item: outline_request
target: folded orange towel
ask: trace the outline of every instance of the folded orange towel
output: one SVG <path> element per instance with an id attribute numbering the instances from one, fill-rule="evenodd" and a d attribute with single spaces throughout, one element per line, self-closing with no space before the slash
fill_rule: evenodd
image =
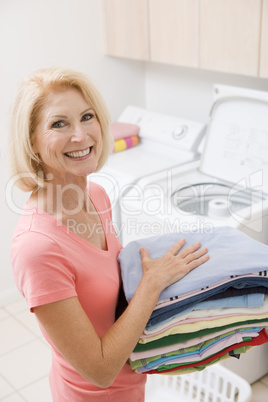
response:
<path id="1" fill-rule="evenodd" d="M 135 136 L 132 136 L 120 139 L 114 141 L 114 152 L 119 152 L 132 147 L 138 144 L 139 140 L 139 138 L 136 134 Z"/>
<path id="2" fill-rule="evenodd" d="M 133 124 L 117 122 L 114 122 L 110 124 L 110 129 L 114 139 L 117 140 L 128 137 L 137 136 L 139 133 L 140 127 L 134 124 Z"/>

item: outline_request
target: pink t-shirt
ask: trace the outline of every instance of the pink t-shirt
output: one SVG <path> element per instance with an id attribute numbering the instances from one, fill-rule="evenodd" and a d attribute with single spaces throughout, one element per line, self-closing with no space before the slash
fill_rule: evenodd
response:
<path id="1" fill-rule="evenodd" d="M 11 258 L 15 281 L 19 290 L 25 298 L 31 311 L 34 307 L 72 297 L 77 295 L 82 306 L 92 323 L 99 337 L 103 336 L 114 323 L 116 307 L 120 282 L 120 271 L 117 257 L 122 246 L 112 226 L 110 202 L 103 188 L 91 181 L 88 187 L 88 193 L 100 217 L 106 238 L 108 251 L 104 251 L 88 243 L 55 218 L 44 211 L 26 206 L 14 233 L 11 250 Z M 115 402 L 142 402 L 144 398 L 144 386 L 147 376 L 135 374 L 126 363 L 110 388 L 102 389 L 87 381 L 66 361 L 53 344 L 40 324 L 43 335 L 52 346 L 52 366 L 50 374 L 50 383 L 53 401 L 58 402 L 82 401 Z"/>

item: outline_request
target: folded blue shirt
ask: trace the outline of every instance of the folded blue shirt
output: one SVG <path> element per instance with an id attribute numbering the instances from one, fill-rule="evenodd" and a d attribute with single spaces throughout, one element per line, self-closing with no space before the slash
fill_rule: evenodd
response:
<path id="1" fill-rule="evenodd" d="M 264 294 L 247 294 L 243 295 L 234 297 L 229 297 L 221 299 L 213 300 L 207 300 L 199 303 L 193 306 L 189 311 L 208 309 L 228 308 L 232 308 L 236 307 L 239 308 L 243 307 L 248 308 L 259 307 L 264 305 Z M 183 314 L 187 312 L 181 313 Z"/>
<path id="2" fill-rule="evenodd" d="M 190 307 L 176 310 L 177 304 L 174 303 L 171 308 L 167 306 L 157 310 L 154 310 L 161 314 L 161 324 L 169 321 L 174 318 L 196 310 L 210 309 L 242 307 L 249 308 L 255 307 L 259 307 L 264 305 L 264 294 L 260 293 L 261 294 L 249 294 L 238 296 L 233 297 L 229 297 L 213 300 L 208 300 L 202 301 L 196 304 L 191 304 Z M 147 328 L 153 329 L 159 325 L 159 320 L 154 326 L 150 320 Z M 165 311 L 173 311 L 169 317 L 165 319 L 162 317 L 166 317 Z M 154 319 L 154 313 L 153 311 L 151 318 Z M 171 309 L 175 306 L 175 311 Z"/>
<path id="3" fill-rule="evenodd" d="M 226 280 L 237 275 L 243 275 L 265 271 L 268 269 L 268 246 L 255 240 L 244 233 L 231 227 L 214 227 L 216 228 L 203 229 L 199 231 L 174 233 L 146 238 L 130 242 L 129 244 L 120 251 L 118 258 L 121 268 L 122 278 L 125 295 L 128 302 L 131 300 L 142 277 L 142 271 L 141 260 L 139 249 L 144 248 L 148 250 L 152 259 L 161 257 L 175 242 L 184 237 L 186 241 L 183 249 L 198 241 L 201 241 L 201 247 L 208 247 L 208 253 L 210 257 L 208 261 L 192 271 L 179 281 L 164 289 L 160 295 L 159 300 L 167 299 L 172 297 L 185 295 L 190 292 L 197 291 L 216 284 L 221 281 Z M 262 272 L 263 275 L 267 277 L 267 272 Z M 193 301 L 198 302 L 203 301 L 199 299 Z M 242 282 L 239 287 L 243 287 Z M 260 281 L 257 283 L 261 286 Z"/>
<path id="4" fill-rule="evenodd" d="M 221 294 L 223 298 L 225 294 L 230 288 L 230 286 L 235 289 L 241 290 L 245 290 L 250 292 L 253 288 L 255 293 L 259 287 L 258 286 L 261 282 L 263 291 L 267 295 L 268 283 L 268 277 L 249 277 L 245 278 L 238 278 L 223 285 L 218 286 L 212 289 L 207 290 L 196 295 L 174 303 L 170 305 L 154 310 L 151 315 L 146 325 L 147 330 L 151 330 L 156 327 L 160 324 L 163 324 L 178 316 L 178 314 L 182 312 L 184 313 L 186 309 L 193 306 L 197 303 L 201 302 L 205 300 L 209 297 L 216 294 Z"/>

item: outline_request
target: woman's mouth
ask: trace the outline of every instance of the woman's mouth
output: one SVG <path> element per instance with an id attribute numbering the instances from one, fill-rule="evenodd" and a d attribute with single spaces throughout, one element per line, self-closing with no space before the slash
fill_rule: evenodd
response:
<path id="1" fill-rule="evenodd" d="M 64 155 L 68 156 L 66 157 L 75 158 L 80 158 L 86 156 L 91 152 L 92 148 L 93 147 L 89 147 L 81 151 L 66 152 Z"/>

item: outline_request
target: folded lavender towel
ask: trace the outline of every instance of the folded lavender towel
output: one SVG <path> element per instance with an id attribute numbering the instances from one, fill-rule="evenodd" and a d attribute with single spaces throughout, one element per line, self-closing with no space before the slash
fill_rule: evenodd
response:
<path id="1" fill-rule="evenodd" d="M 184 248 L 198 241 L 201 241 L 201 247 L 207 247 L 210 258 L 207 262 L 192 271 L 181 280 L 163 290 L 160 295 L 159 300 L 167 299 L 171 297 L 179 296 L 211 286 L 219 282 L 230 278 L 236 275 L 242 275 L 260 272 L 267 280 L 268 258 L 268 246 L 261 243 L 255 240 L 239 230 L 229 227 L 215 227 L 206 233 L 202 232 L 188 232 L 174 233 L 142 239 L 130 242 L 120 252 L 118 258 L 121 268 L 123 285 L 127 301 L 131 300 L 142 277 L 142 272 L 141 259 L 139 251 L 140 248 L 146 248 L 149 252 L 152 259 L 160 257 L 178 240 L 183 237 L 186 239 Z"/>

